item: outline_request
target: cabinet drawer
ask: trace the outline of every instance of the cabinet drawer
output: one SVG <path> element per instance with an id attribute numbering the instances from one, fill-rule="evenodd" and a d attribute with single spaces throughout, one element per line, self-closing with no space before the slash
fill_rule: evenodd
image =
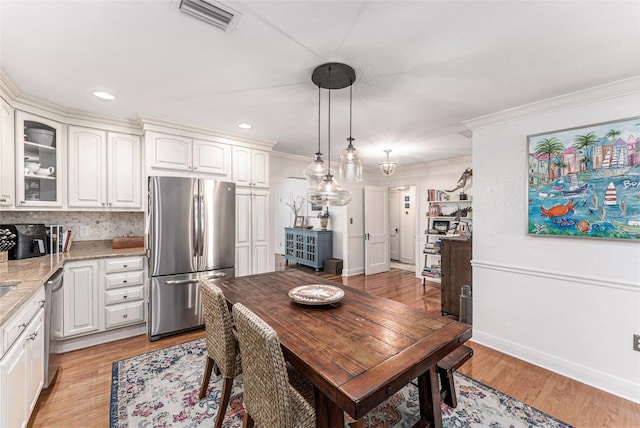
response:
<path id="1" fill-rule="evenodd" d="M 105 289 L 109 289 L 127 286 L 135 285 L 139 285 L 143 284 L 144 278 L 144 271 L 140 271 L 136 272 L 122 274 L 110 275 L 106 275 L 105 280 Z"/>
<path id="2" fill-rule="evenodd" d="M 128 324 L 140 322 L 144 322 L 144 301 L 141 300 L 136 302 L 124 304 L 109 306 L 105 308 L 105 329 L 113 328 Z"/>
<path id="3" fill-rule="evenodd" d="M 41 287 L 18 312 L 12 318 L 2 325 L 2 354 L 10 348 L 10 347 L 17 338 L 25 329 L 38 310 L 44 306 L 45 297 L 44 292 L 44 287 Z"/>
<path id="4" fill-rule="evenodd" d="M 105 261 L 105 273 L 132 271 L 137 270 L 143 270 L 144 266 L 143 257 L 134 257 L 132 258 L 125 258 L 109 259 Z"/>
<path id="5" fill-rule="evenodd" d="M 105 291 L 105 305 L 109 305 L 113 304 L 130 302 L 131 301 L 142 300 L 144 297 L 144 287 L 141 285 L 137 287 L 121 288 L 113 290 Z"/>

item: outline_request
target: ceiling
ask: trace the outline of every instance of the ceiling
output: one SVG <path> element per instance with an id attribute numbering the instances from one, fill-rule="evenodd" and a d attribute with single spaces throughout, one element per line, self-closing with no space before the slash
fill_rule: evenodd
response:
<path id="1" fill-rule="evenodd" d="M 318 92 L 310 77 L 315 67 L 326 62 L 345 62 L 355 69 L 357 78 L 353 86 L 353 136 L 366 166 L 373 167 L 383 159 L 387 147 L 399 166 L 470 155 L 472 140 L 461 121 L 640 74 L 640 1 L 624 1 L 223 1 L 242 14 L 233 30 L 225 32 L 180 12 L 176 0 L 126 1 L 98 0 L 56 1 L 0 1 L 0 66 L 23 94 L 76 110 L 134 120 L 141 114 L 204 126 L 225 132 L 277 142 L 273 150 L 312 157 L 318 145 Z M 331 125 L 332 159 L 337 159 L 349 135 L 349 89 L 332 91 Z M 322 150 L 326 156 L 327 101 L 323 90 L 322 111 Z M 116 94 L 116 101 L 107 102 L 91 96 L 93 90 L 103 90 Z M 245 131 L 236 126 L 243 121 L 254 127 Z"/>

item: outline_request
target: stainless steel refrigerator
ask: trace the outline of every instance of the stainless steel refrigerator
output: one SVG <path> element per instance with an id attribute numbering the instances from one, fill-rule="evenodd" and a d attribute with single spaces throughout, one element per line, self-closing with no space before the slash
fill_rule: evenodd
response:
<path id="1" fill-rule="evenodd" d="M 234 277 L 235 254 L 235 183 L 203 179 L 171 177 L 149 177 L 149 210 L 147 243 L 149 270 L 149 311 L 148 336 L 152 341 L 168 335 L 202 326 L 204 321 L 198 280 L 202 278 L 215 279 Z"/>

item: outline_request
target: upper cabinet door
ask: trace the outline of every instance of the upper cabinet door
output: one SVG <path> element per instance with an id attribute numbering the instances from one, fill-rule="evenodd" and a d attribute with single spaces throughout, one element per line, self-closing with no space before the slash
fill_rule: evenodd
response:
<path id="1" fill-rule="evenodd" d="M 229 179 L 231 175 L 231 146 L 226 144 L 200 140 L 193 140 L 193 171 L 203 173 L 213 174 L 225 179 Z"/>
<path id="2" fill-rule="evenodd" d="M 63 179 L 65 174 L 63 162 L 63 156 L 66 145 L 65 127 L 61 123 L 17 110 L 16 115 L 15 137 L 16 175 L 16 206 L 28 208 L 59 208 L 63 206 Z"/>
<path id="3" fill-rule="evenodd" d="M 233 181 L 240 186 L 260 187 L 269 188 L 269 153 L 265 151 L 250 149 L 242 147 L 233 147 Z"/>
<path id="4" fill-rule="evenodd" d="M 4 100 L 0 98 L 0 207 L 12 207 L 14 204 L 15 179 L 14 132 L 14 111 Z"/>
<path id="5" fill-rule="evenodd" d="M 69 126 L 68 167 L 68 207 L 73 208 L 99 208 L 107 206 L 107 193 L 106 148 L 107 132 L 99 130 Z"/>
<path id="6" fill-rule="evenodd" d="M 267 188 L 269 187 L 269 176 L 270 172 L 269 165 L 269 159 L 270 157 L 268 152 L 256 150 L 253 150 L 252 155 L 252 166 L 253 186 Z"/>
<path id="7" fill-rule="evenodd" d="M 240 147 L 233 147 L 233 182 L 241 186 L 252 186 L 251 159 L 251 149 Z"/>
<path id="8" fill-rule="evenodd" d="M 108 167 L 107 182 L 108 195 L 107 204 L 110 208 L 121 208 L 142 209 L 141 199 L 142 189 L 141 141 L 139 136 L 109 132 L 107 138 L 107 163 Z"/>
<path id="9" fill-rule="evenodd" d="M 140 138 L 133 135 L 114 133 L 95 129 L 70 126 L 69 130 L 68 169 L 68 208 L 98 208 L 141 209 L 141 169 Z"/>
<path id="10" fill-rule="evenodd" d="M 190 171 L 192 168 L 192 139 L 153 132 L 148 132 L 147 141 L 150 148 L 150 168 L 173 169 L 171 170 Z"/>

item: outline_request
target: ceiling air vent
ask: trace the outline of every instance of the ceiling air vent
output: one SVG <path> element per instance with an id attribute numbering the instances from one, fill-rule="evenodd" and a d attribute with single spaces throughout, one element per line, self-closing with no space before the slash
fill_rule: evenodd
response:
<path id="1" fill-rule="evenodd" d="M 206 1 L 202 0 L 180 0 L 179 4 L 179 8 L 182 12 L 206 22 L 224 31 L 231 31 L 235 25 L 241 14 L 235 10 L 218 2 L 211 0 Z"/>

